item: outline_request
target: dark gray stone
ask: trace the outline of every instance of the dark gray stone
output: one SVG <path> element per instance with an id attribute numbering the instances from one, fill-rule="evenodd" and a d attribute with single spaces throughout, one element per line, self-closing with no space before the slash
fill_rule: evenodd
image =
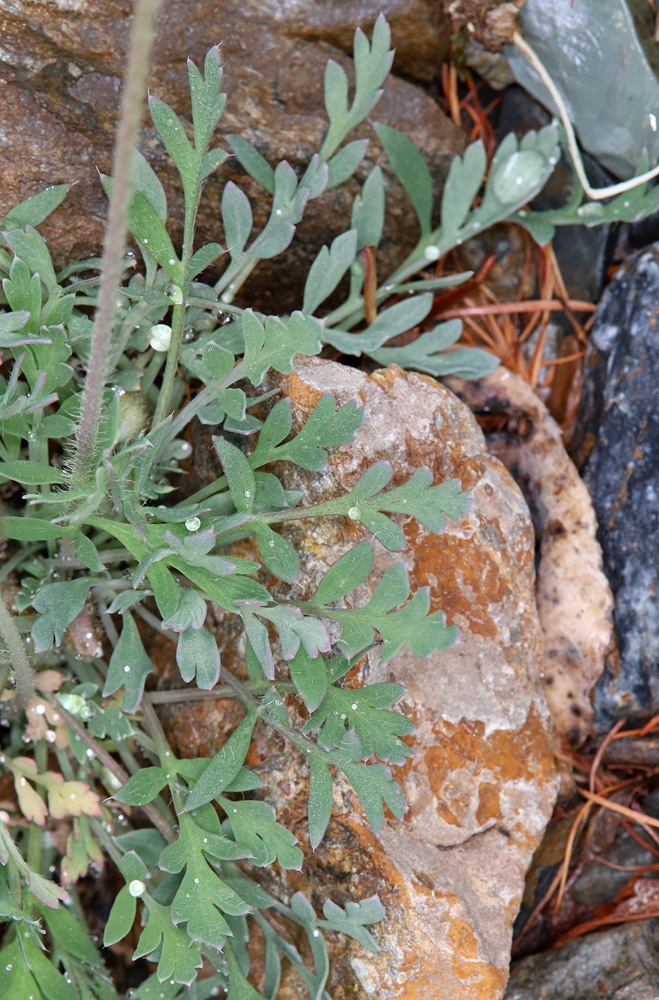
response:
<path id="1" fill-rule="evenodd" d="M 586 380 L 573 445 L 577 463 L 583 466 L 583 477 L 589 489 L 599 524 L 598 536 L 603 552 L 604 567 L 616 602 L 614 621 L 620 659 L 612 657 L 595 689 L 595 726 L 605 731 L 615 719 L 651 716 L 659 710 L 659 445 L 659 245 L 633 256 L 611 283 L 598 310 L 586 363 Z"/>
<path id="2" fill-rule="evenodd" d="M 630 924 L 579 938 L 557 949 L 520 960 L 512 965 L 510 979 L 504 1000 L 656 1000 L 659 996 L 659 921 L 652 919 Z"/>

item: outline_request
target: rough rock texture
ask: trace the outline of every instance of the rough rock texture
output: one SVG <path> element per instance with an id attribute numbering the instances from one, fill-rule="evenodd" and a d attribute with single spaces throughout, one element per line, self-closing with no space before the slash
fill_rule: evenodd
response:
<path id="1" fill-rule="evenodd" d="M 368 413 L 354 443 L 332 452 L 327 473 L 313 476 L 287 469 L 288 484 L 304 490 L 307 499 L 341 493 L 375 460 L 392 461 L 398 484 L 417 466 L 428 464 L 438 481 L 457 476 L 473 496 L 469 514 L 436 537 L 403 518 L 409 548 L 393 555 L 376 544 L 376 571 L 357 599 L 364 602 L 389 564 L 405 560 L 413 589 L 429 585 L 433 610 L 440 608 L 461 630 L 461 640 L 452 650 L 423 659 L 404 648 L 386 667 L 377 666 L 377 656 L 363 659 L 350 683 L 398 680 L 408 689 L 400 707 L 419 727 L 411 738 L 416 759 L 400 776 L 410 808 L 403 823 L 388 820 L 379 836 L 370 828 L 348 786 L 335 791 L 335 812 L 324 844 L 308 858 L 303 874 L 268 871 L 281 893 L 301 889 L 319 906 L 328 895 L 340 902 L 379 893 L 388 914 L 376 932 L 382 951 L 374 956 L 339 938 L 332 942 L 332 977 L 327 987 L 334 1000 L 377 998 L 384 1000 L 499 1000 L 507 979 L 512 924 L 522 896 L 525 871 L 551 812 L 556 786 L 549 718 L 537 674 L 541 666 L 542 642 L 534 601 L 533 528 L 524 500 L 508 472 L 487 451 L 484 438 L 470 412 L 452 393 L 428 378 L 393 368 L 370 375 L 317 359 L 306 359 L 283 382 L 298 420 L 303 421 L 324 391 L 332 391 L 340 403 L 359 398 Z M 265 776 L 267 795 L 307 850 L 305 768 L 280 737 L 260 730 L 248 760 Z M 328 567 L 360 537 L 361 526 L 352 521 L 319 521 L 304 535 L 297 521 L 294 535 L 304 565 L 296 589 L 306 597 Z M 177 751 L 198 753 L 197 726 L 203 753 L 213 753 L 226 737 L 224 706 L 208 702 L 170 707 L 162 717 Z M 224 666 L 239 670 L 244 647 L 228 621 L 222 634 Z M 280 1000 L 303 997 L 291 974 L 280 989 Z"/>
<path id="2" fill-rule="evenodd" d="M 389 80 L 374 117 L 407 132 L 424 150 L 439 186 L 453 155 L 463 149 L 466 139 L 422 88 L 408 80 L 428 80 L 437 73 L 448 48 L 450 27 L 436 0 L 344 0 L 330 5 L 321 0 L 228 0 L 220 5 L 213 0 L 161 0 L 149 82 L 151 92 L 170 103 L 186 122 L 190 120 L 186 57 L 200 61 L 209 47 L 221 40 L 226 64 L 224 86 L 229 98 L 221 124 L 221 133 L 241 135 L 254 143 L 272 164 L 286 157 L 294 167 L 302 168 L 320 146 L 326 125 L 322 82 L 327 58 L 337 59 L 350 73 L 353 32 L 358 24 L 368 33 L 381 9 L 390 18 L 397 55 L 393 77 Z M 14 0 L 0 5 L 0 90 L 2 98 L 0 217 L 17 202 L 53 183 L 76 183 L 63 207 L 41 229 L 59 263 L 99 252 L 107 204 L 95 170 L 109 171 L 132 4 L 124 0 Z M 269 262 L 260 265 L 247 288 L 263 310 L 299 308 L 298 297 L 310 258 L 349 222 L 351 202 L 369 168 L 385 159 L 368 123 L 355 136 L 371 137 L 369 160 L 363 164 L 356 183 L 330 193 L 310 206 L 283 263 Z M 408 203 L 388 172 L 389 205 L 380 267 L 402 260 L 417 238 L 416 225 Z M 166 185 L 177 239 L 183 226 L 179 180 L 145 112 L 142 149 Z M 220 202 L 222 185 L 214 175 L 205 191 L 199 221 L 200 238 L 222 241 Z M 250 180 L 244 187 L 254 199 L 255 225 L 264 223 L 270 200 Z M 230 160 L 220 177 L 242 181 L 239 165 Z"/>
<path id="3" fill-rule="evenodd" d="M 633 257 L 609 285 L 598 311 L 586 363 L 586 381 L 573 446 L 579 460 L 587 459 L 582 473 L 591 494 L 599 524 L 598 536 L 603 550 L 604 565 L 616 602 L 614 619 L 620 662 L 611 661 L 596 689 L 596 723 L 604 730 L 618 717 L 649 716 L 659 710 L 659 504 L 659 246 L 655 246 Z"/>
<path id="4" fill-rule="evenodd" d="M 597 523 L 589 494 L 564 448 L 560 429 L 530 386 L 520 377 L 500 367 L 491 375 L 476 382 L 448 380 L 472 410 L 488 413 L 505 413 L 511 422 L 511 432 L 489 436 L 488 444 L 521 486 L 531 506 L 540 543 L 540 556 L 537 574 L 537 605 L 545 641 L 542 671 L 548 704 L 559 732 L 577 746 L 589 733 L 593 715 L 591 697 L 593 688 L 604 668 L 606 655 L 612 645 L 612 595 L 602 568 L 602 552 L 596 538 Z"/>
<path id="5" fill-rule="evenodd" d="M 513 964 L 505 1000 L 618 1000 L 656 1000 L 658 994 L 659 972 L 659 921 L 653 919 L 638 922 L 583 937 L 549 952 L 526 958 Z"/>
<path id="6" fill-rule="evenodd" d="M 500 52 L 503 45 L 509 43 L 513 33 L 518 24 L 518 13 L 527 0 L 513 0 L 509 3 L 504 0 L 444 0 L 444 6 L 456 33 L 461 32 L 468 38 L 472 38 L 489 52 Z"/>

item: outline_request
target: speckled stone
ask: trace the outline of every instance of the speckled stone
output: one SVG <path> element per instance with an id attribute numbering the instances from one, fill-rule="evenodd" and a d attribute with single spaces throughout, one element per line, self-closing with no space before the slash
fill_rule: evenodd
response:
<path id="1" fill-rule="evenodd" d="M 614 619 L 619 658 L 611 658 L 595 690 L 595 717 L 597 727 L 605 731 L 617 718 L 650 716 L 659 710 L 659 471 L 659 245 L 655 246 L 632 257 L 611 283 L 597 312 L 586 362 L 586 379 L 574 442 L 578 460 L 584 463 L 583 476 L 590 491 L 599 524 L 598 537 L 602 547 L 604 565 L 615 599 Z"/>
<path id="2" fill-rule="evenodd" d="M 659 969 L 659 921 L 653 919 L 635 922 L 582 937 L 561 947 L 542 954 L 531 956 L 513 964 L 510 983 L 504 1000 L 656 1000 L 658 995 Z"/>
<path id="3" fill-rule="evenodd" d="M 262 872 L 259 879 L 285 895 L 301 888 L 318 908 L 328 896 L 341 903 L 379 893 L 387 918 L 374 930 L 382 950 L 376 956 L 339 937 L 331 941 L 332 971 L 328 989 L 334 1000 L 500 1000 L 507 980 L 512 926 L 523 892 L 525 872 L 551 813 L 556 787 L 549 717 L 537 679 L 543 650 L 534 596 L 534 531 L 519 488 L 499 461 L 488 453 L 484 438 L 470 411 L 448 390 L 428 378 L 392 368 L 369 375 L 319 359 L 304 359 L 281 384 L 291 400 L 296 420 L 303 422 L 323 392 L 331 391 L 340 404 L 357 398 L 368 412 L 354 442 L 331 453 L 327 472 L 313 476 L 286 465 L 287 486 L 304 490 L 305 500 L 342 494 L 372 462 L 386 458 L 394 466 L 396 483 L 406 480 L 414 468 L 426 464 L 438 481 L 457 476 L 473 498 L 469 513 L 436 537 L 406 517 L 401 519 L 409 547 L 402 553 L 388 553 L 376 542 L 375 572 L 357 596 L 364 603 L 389 565 L 404 560 L 413 589 L 429 586 L 432 610 L 441 609 L 462 634 L 457 646 L 424 659 L 405 648 L 383 667 L 372 653 L 364 658 L 350 684 L 397 680 L 408 690 L 399 707 L 418 725 L 412 737 L 414 762 L 398 772 L 410 807 L 403 823 L 388 819 L 379 835 L 370 828 L 349 785 L 335 784 L 334 813 L 325 842 L 311 855 L 306 825 L 306 767 L 279 735 L 260 728 L 248 760 L 266 780 L 266 796 L 299 839 L 307 856 L 303 873 Z M 291 535 L 301 556 L 302 572 L 293 589 L 306 598 L 330 565 L 360 537 L 361 526 L 351 521 L 322 519 L 303 532 L 298 521 Z M 223 706 L 204 701 L 191 708 L 178 705 L 162 715 L 179 753 L 196 754 L 198 725 L 204 753 L 214 752 L 226 737 L 210 746 L 207 734 L 223 731 Z M 244 647 L 235 632 L 221 629 L 223 663 L 240 670 Z M 302 1000 L 299 984 L 289 969 L 283 980 L 278 1000 Z"/>

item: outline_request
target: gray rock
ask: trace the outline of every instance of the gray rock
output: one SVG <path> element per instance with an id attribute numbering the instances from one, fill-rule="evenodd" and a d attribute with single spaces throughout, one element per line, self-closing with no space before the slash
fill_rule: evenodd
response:
<path id="1" fill-rule="evenodd" d="M 578 0 L 528 0 L 520 14 L 523 33 L 544 63 L 563 96 L 583 147 L 617 176 L 628 178 L 633 174 L 643 150 L 647 149 L 652 165 L 659 159 L 659 136 L 656 113 L 659 102 L 659 84 L 656 77 L 657 55 L 652 48 L 653 25 L 650 6 L 643 0 Z M 517 81 L 552 110 L 556 110 L 546 89 L 519 50 L 510 45 L 505 51 Z"/>
<path id="2" fill-rule="evenodd" d="M 603 550 L 604 568 L 616 601 L 614 617 L 620 663 L 610 660 L 595 690 L 596 727 L 606 730 L 617 717 L 650 716 L 659 710 L 659 468 L 659 330 L 657 326 L 657 303 L 659 299 L 659 245 L 631 258 L 607 289 L 597 314 L 586 364 L 586 380 L 573 444 L 578 464 L 584 465 L 583 476 L 590 491 L 599 524 L 598 537 Z"/>
<path id="3" fill-rule="evenodd" d="M 552 951 L 528 957 L 513 964 L 509 984 L 504 1000 L 656 1000 L 659 995 L 659 921 L 653 919 L 638 922 L 580 938 Z"/>

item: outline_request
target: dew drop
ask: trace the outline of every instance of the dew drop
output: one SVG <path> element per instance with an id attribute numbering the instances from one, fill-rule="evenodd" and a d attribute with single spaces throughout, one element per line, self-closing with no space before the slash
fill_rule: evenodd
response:
<path id="1" fill-rule="evenodd" d="M 429 245 L 424 249 L 423 253 L 425 258 L 430 261 L 434 261 L 438 260 L 440 255 L 439 248 L 435 245 Z"/>
<path id="2" fill-rule="evenodd" d="M 197 516 L 189 518 L 185 521 L 185 526 L 188 531 L 193 532 L 198 531 L 201 526 L 201 521 Z"/>
<path id="3" fill-rule="evenodd" d="M 131 668 L 130 667 L 129 665 L 125 665 L 124 668 L 123 667 L 125 673 L 129 673 Z"/>

